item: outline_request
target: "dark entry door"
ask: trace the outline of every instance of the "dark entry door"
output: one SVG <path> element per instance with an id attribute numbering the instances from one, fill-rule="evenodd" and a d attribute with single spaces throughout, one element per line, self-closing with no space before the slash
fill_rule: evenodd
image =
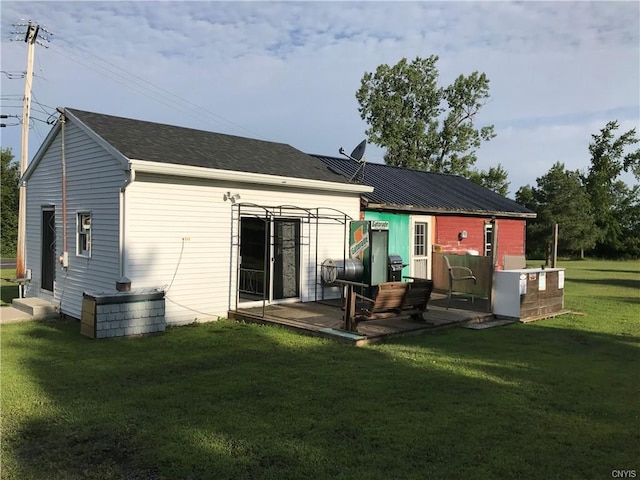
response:
<path id="1" fill-rule="evenodd" d="M 264 288 L 268 285 L 269 253 L 269 234 L 268 221 L 262 218 L 246 217 L 241 219 L 240 266 L 239 291 L 242 298 L 246 300 L 268 299 L 268 291 Z"/>
<path id="2" fill-rule="evenodd" d="M 299 283 L 300 275 L 300 222 L 296 220 L 286 219 L 274 219 L 274 255 L 273 278 L 273 299 L 296 298 L 300 296 L 300 287 Z"/>
<path id="3" fill-rule="evenodd" d="M 241 219 L 240 261 L 239 292 L 241 300 L 247 301 L 263 299 L 269 301 L 300 297 L 300 235 L 301 229 L 299 220 L 282 218 L 270 220 L 261 218 L 246 217 Z"/>
<path id="4" fill-rule="evenodd" d="M 41 251 L 41 289 L 53 292 L 54 286 L 56 266 L 56 240 L 55 217 L 55 209 L 42 209 L 42 221 L 41 228 L 42 234 Z"/>

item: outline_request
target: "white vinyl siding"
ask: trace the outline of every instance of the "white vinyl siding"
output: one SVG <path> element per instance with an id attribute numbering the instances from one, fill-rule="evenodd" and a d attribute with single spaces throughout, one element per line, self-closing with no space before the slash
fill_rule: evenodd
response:
<path id="1" fill-rule="evenodd" d="M 62 255 L 64 243 L 63 232 L 61 136 L 60 132 L 48 148 L 27 184 L 27 198 L 26 267 L 32 270 L 32 280 L 28 288 L 27 296 L 38 296 L 59 302 L 62 313 L 79 319 L 81 315 L 82 292 L 87 291 L 99 292 L 113 289 L 118 278 L 119 214 L 119 192 L 125 178 L 120 162 L 72 123 L 67 123 L 65 145 L 67 213 L 66 231 L 69 268 L 64 270 L 60 264 L 56 265 L 54 294 L 52 298 L 40 289 L 41 275 L 41 210 L 43 206 L 55 206 L 57 257 Z M 92 212 L 92 241 L 90 258 L 76 255 L 76 221 L 78 212 Z"/>
<path id="2" fill-rule="evenodd" d="M 126 263 L 125 274 L 132 282 L 132 288 L 161 288 L 166 290 L 166 322 L 176 324 L 227 316 L 229 307 L 235 307 L 236 256 L 232 247 L 231 228 L 238 229 L 232 219 L 232 204 L 222 198 L 226 192 L 240 193 L 241 202 L 267 206 L 294 205 L 298 207 L 312 209 L 323 207 L 338 209 L 357 219 L 359 214 L 359 194 L 339 194 L 267 187 L 185 179 L 168 179 L 155 175 L 137 174 L 135 182 L 127 188 L 125 201 Z M 316 261 L 316 227 L 303 226 L 303 245 L 301 249 L 301 301 L 315 300 L 315 261 L 319 263 L 326 258 L 341 258 L 344 254 L 344 225 L 323 225 L 319 227 L 318 257 Z"/>
<path id="3" fill-rule="evenodd" d="M 25 263 L 26 268 L 31 270 L 32 280 L 26 285 L 25 296 L 37 296 L 50 300 L 55 300 L 49 293 L 41 289 L 42 281 L 41 260 L 42 224 L 42 207 L 50 207 L 55 210 L 56 230 L 56 246 L 57 252 L 61 252 L 62 240 L 62 232 L 61 185 L 60 181 L 61 173 L 61 166 L 59 158 L 55 158 L 54 152 L 60 152 L 60 137 L 53 141 L 49 151 L 31 178 L 26 190 L 26 229 L 25 244 L 26 248 Z M 60 270 L 56 267 L 56 279 L 60 278 Z"/>
<path id="4" fill-rule="evenodd" d="M 41 289 L 42 207 L 55 208 L 56 248 L 55 259 L 63 253 L 61 132 L 56 133 L 32 171 L 27 185 L 27 242 L 26 267 L 32 271 L 32 280 L 25 294 L 59 302 L 62 313 L 80 319 L 83 292 L 112 292 L 123 274 L 131 280 L 132 289 L 158 288 L 166 291 L 166 320 L 170 325 L 228 316 L 229 307 L 235 307 L 237 254 L 232 245 L 232 230 L 239 226 L 232 218 L 232 204 L 223 198 L 226 192 L 239 193 L 242 202 L 272 207 L 288 205 L 314 210 L 318 208 L 336 209 L 355 219 L 359 217 L 360 198 L 358 193 L 338 193 L 285 186 L 270 186 L 136 172 L 135 180 L 121 192 L 128 174 L 125 164 L 115 151 L 97 141 L 84 130 L 68 121 L 66 128 L 67 249 L 69 265 L 66 270 L 56 262 L 53 294 Z M 345 253 L 345 226 L 341 222 L 331 226 L 324 222 L 318 229 L 318 245 L 314 223 L 303 225 L 301 255 L 300 301 L 315 300 L 316 269 L 325 258 L 342 258 Z M 90 256 L 79 256 L 77 249 L 77 218 L 81 212 L 91 213 L 91 233 Z M 326 298 L 339 293 L 336 288 L 324 292 Z"/>

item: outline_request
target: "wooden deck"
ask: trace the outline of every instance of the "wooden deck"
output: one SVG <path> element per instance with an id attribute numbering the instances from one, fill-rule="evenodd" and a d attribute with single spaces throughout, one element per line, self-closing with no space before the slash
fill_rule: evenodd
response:
<path id="1" fill-rule="evenodd" d="M 339 301 L 311 302 L 264 306 L 264 316 L 262 307 L 248 308 L 229 312 L 229 318 L 240 321 L 281 326 L 304 334 L 337 340 L 359 346 L 385 341 L 397 337 L 430 333 L 445 328 L 493 319 L 493 314 L 487 313 L 486 302 L 479 298 L 473 302 L 469 299 L 452 299 L 450 308 L 446 310 L 446 295 L 434 293 L 422 321 L 413 320 L 409 317 L 373 320 L 359 324 L 356 332 L 349 332 L 343 329 L 343 313 Z"/>

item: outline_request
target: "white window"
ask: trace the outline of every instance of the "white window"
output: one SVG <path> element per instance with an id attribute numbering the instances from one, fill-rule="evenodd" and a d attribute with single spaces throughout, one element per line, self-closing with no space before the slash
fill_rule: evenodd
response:
<path id="1" fill-rule="evenodd" d="M 426 231 L 427 227 L 426 223 L 417 223 L 417 221 L 414 225 L 414 256 L 426 256 Z"/>
<path id="2" fill-rule="evenodd" d="M 77 232 L 76 253 L 78 256 L 91 257 L 91 213 L 87 212 L 77 212 Z"/>
<path id="3" fill-rule="evenodd" d="M 484 251 L 484 256 L 492 256 L 493 234 L 493 223 L 484 223 L 484 244 L 485 242 Z"/>

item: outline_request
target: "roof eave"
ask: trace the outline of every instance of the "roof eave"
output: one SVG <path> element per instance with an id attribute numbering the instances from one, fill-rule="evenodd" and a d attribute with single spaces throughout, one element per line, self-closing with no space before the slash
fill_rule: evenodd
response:
<path id="1" fill-rule="evenodd" d="M 516 212 L 492 211 L 488 211 L 484 210 L 480 211 L 461 210 L 441 208 L 424 207 L 409 205 L 399 205 L 393 204 L 365 202 L 365 209 L 370 210 L 375 210 L 390 211 L 400 213 L 411 213 L 432 214 L 449 215 L 472 216 L 492 216 L 506 218 L 535 219 L 538 215 L 534 212 L 530 213 Z"/>
<path id="2" fill-rule="evenodd" d="M 155 162 L 136 159 L 130 159 L 131 168 L 139 172 L 206 179 L 240 182 L 263 185 L 278 186 L 285 188 L 298 188 L 348 193 L 368 193 L 373 191 L 373 187 L 363 185 L 298 178 L 238 171 L 226 170 Z"/>
<path id="3" fill-rule="evenodd" d="M 38 149 L 31 162 L 28 164 L 26 169 L 20 180 L 20 184 L 26 183 L 33 173 L 33 172 L 42 159 L 47 150 L 50 146 L 58 133 L 61 129 L 61 124 L 58 120 L 53 126 L 47 135 L 45 139 Z"/>

